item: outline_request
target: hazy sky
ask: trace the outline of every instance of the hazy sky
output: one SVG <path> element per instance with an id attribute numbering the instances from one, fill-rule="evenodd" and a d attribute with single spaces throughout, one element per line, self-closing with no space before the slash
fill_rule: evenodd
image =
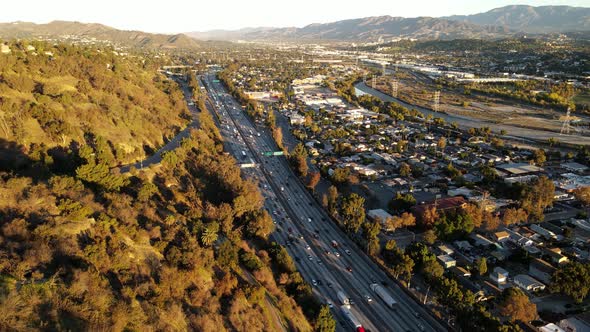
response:
<path id="1" fill-rule="evenodd" d="M 273 0 L 101 0 L 2 0 L 0 8 L 0 22 L 25 21 L 44 23 L 54 20 L 69 20 L 102 23 L 116 28 L 168 33 L 267 26 L 279 27 L 292 26 L 300 27 L 312 23 L 323 23 L 345 19 L 382 15 L 410 17 L 423 16 L 444 16 L 456 14 L 472 14 L 511 4 L 550 5 L 565 5 L 590 7 L 590 0 L 524 0 L 516 2 L 515 0 L 324 0 L 293 0 L 289 1 Z"/>

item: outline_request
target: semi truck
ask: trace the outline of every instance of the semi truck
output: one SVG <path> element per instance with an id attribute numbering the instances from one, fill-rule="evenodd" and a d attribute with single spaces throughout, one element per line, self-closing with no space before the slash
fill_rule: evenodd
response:
<path id="1" fill-rule="evenodd" d="M 338 291 L 337 294 L 337 296 L 342 305 L 351 305 L 349 297 L 342 291 Z"/>
<path id="2" fill-rule="evenodd" d="M 384 287 L 376 283 L 374 283 L 370 285 L 371 290 L 377 294 L 379 298 L 381 298 L 387 305 L 389 307 L 393 309 L 397 304 L 396 300 L 394 299 Z"/>
<path id="3" fill-rule="evenodd" d="M 346 305 L 341 306 L 341 308 L 343 314 L 346 318 L 354 327 L 356 332 L 365 332 L 364 328 L 360 322 L 354 315 L 350 310 L 350 306 Z"/>

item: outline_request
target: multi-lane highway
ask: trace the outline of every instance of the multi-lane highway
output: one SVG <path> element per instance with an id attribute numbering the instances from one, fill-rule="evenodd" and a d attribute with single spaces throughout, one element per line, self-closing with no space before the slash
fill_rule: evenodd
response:
<path id="1" fill-rule="evenodd" d="M 338 331 L 354 331 L 355 327 L 346 318 L 340 309 L 341 302 L 337 296 L 338 291 L 345 293 L 354 303 L 350 310 L 367 331 L 445 331 L 444 327 L 433 318 L 426 309 L 414 301 L 405 293 L 377 266 L 349 240 L 347 236 L 331 221 L 323 209 L 306 190 L 302 183 L 295 176 L 284 157 L 278 156 L 263 156 L 264 152 L 278 150 L 270 134 L 266 129 L 251 122 L 246 116 L 238 102 L 233 99 L 219 82 L 214 82 L 214 74 L 210 73 L 201 77 L 220 119 L 220 129 L 225 141 L 226 149 L 235 156 L 240 163 L 255 163 L 255 167 L 243 169 L 245 175 L 257 180 L 265 199 L 265 207 L 272 216 L 276 224 L 276 231 L 272 236 L 273 240 L 286 246 L 302 275 L 313 287 L 314 292 L 323 302 L 333 306 L 332 310 L 338 322 Z M 369 288 L 374 282 L 384 286 L 397 302 L 392 309 Z M 334 240 L 337 246 L 333 246 Z"/>

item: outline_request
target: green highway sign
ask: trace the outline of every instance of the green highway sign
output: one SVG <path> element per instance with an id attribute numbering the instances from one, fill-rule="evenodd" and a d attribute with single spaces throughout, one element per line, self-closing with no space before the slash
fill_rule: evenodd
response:
<path id="1" fill-rule="evenodd" d="M 263 155 L 266 156 L 279 156 L 284 155 L 284 152 L 282 151 L 272 151 L 268 152 L 264 152 Z"/>
<path id="2" fill-rule="evenodd" d="M 220 81 L 216 79 L 212 81 L 215 83 L 219 83 Z"/>

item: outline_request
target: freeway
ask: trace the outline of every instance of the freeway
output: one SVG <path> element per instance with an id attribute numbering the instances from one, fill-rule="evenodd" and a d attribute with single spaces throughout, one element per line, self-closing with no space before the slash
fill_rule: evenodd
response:
<path id="1" fill-rule="evenodd" d="M 200 77 L 212 100 L 216 111 L 220 118 L 220 129 L 225 141 L 226 147 L 241 163 L 256 163 L 257 167 L 243 169 L 244 175 L 256 179 L 265 198 L 265 208 L 270 212 L 277 227 L 272 239 L 286 246 L 302 275 L 313 287 L 313 291 L 323 302 L 333 306 L 333 313 L 339 322 L 338 331 L 352 331 L 356 328 L 351 325 L 338 308 L 341 303 L 337 296 L 337 291 L 343 291 L 354 303 L 350 309 L 367 331 L 445 331 L 444 327 L 430 315 L 429 311 L 416 302 L 387 277 L 387 275 L 353 244 L 351 240 L 333 223 L 320 205 L 315 201 L 292 171 L 284 157 L 280 156 L 269 157 L 263 156 L 263 152 L 278 150 L 267 129 L 252 123 L 246 116 L 241 107 L 225 90 L 221 84 L 213 81 L 213 73 Z M 369 288 L 372 283 L 382 284 L 398 303 L 393 309 L 389 307 Z M 336 249 L 332 245 L 332 240 L 337 243 Z"/>

